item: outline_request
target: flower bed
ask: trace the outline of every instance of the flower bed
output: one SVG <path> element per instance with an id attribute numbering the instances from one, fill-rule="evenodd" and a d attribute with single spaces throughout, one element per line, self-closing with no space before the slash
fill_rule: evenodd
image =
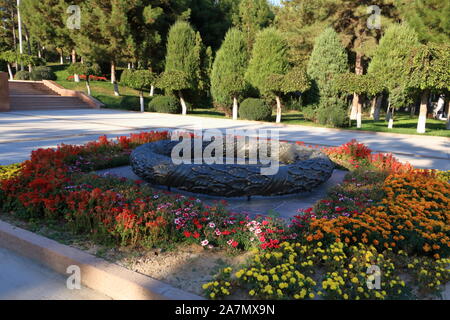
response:
<path id="1" fill-rule="evenodd" d="M 31 159 L 20 165 L 0 167 L 0 209 L 15 218 L 37 221 L 55 221 L 74 234 L 82 234 L 100 243 L 141 248 L 196 244 L 208 250 L 219 249 L 238 254 L 258 249 L 255 257 L 235 273 L 228 268 L 217 275 L 217 280 L 204 286 L 205 293 L 212 298 L 227 296 L 244 289 L 247 298 L 301 299 L 308 298 L 376 299 L 410 297 L 419 289 L 420 294 L 436 293 L 448 280 L 449 271 L 444 268 L 448 263 L 450 240 L 450 188 L 446 173 L 414 169 L 410 165 L 399 163 L 392 155 L 374 154 L 363 145 L 353 141 L 341 147 L 323 149 L 332 160 L 351 171 L 342 184 L 331 189 L 327 197 L 308 210 L 301 211 L 291 222 L 264 216 L 252 217 L 228 212 L 225 200 L 209 207 L 197 199 L 154 190 L 144 183 L 110 177 L 101 177 L 89 172 L 129 164 L 130 151 L 142 144 L 169 138 L 168 132 L 148 132 L 110 140 L 105 137 L 82 146 L 63 145 L 55 149 L 41 149 L 32 152 Z M 379 265 L 385 276 L 382 291 L 366 291 L 364 270 L 369 262 Z M 406 272 L 413 280 L 404 284 L 399 276 Z M 426 271 L 417 272 L 417 266 Z"/>

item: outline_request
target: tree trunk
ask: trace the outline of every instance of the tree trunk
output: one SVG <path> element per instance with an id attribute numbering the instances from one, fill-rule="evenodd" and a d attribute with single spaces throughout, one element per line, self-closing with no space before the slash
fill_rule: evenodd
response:
<path id="1" fill-rule="evenodd" d="M 350 120 L 357 120 L 358 114 L 358 105 L 360 102 L 360 98 L 358 94 L 354 93 L 353 99 L 351 112 L 350 116 Z M 357 51 L 356 55 L 355 68 L 355 74 L 358 75 L 363 75 L 364 71 L 363 63 L 362 58 L 363 60 L 363 55 Z"/>
<path id="2" fill-rule="evenodd" d="M 238 120 L 238 102 L 237 97 L 233 97 L 233 120 Z"/>
<path id="3" fill-rule="evenodd" d="M 31 74 L 32 70 L 32 65 L 30 65 L 32 64 L 28 65 L 28 70 Z"/>
<path id="4" fill-rule="evenodd" d="M 383 99 L 383 97 L 384 96 L 380 95 L 376 97 L 376 101 L 375 108 L 373 116 L 373 120 L 375 121 L 379 121 L 380 119 L 380 112 Z"/>
<path id="5" fill-rule="evenodd" d="M 8 61 L 7 66 L 10 79 L 11 80 L 13 80 L 14 79 L 11 66 L 9 62 Z"/>
<path id="6" fill-rule="evenodd" d="M 391 105 L 390 100 L 389 102 L 386 115 L 386 120 L 388 123 L 388 128 L 391 129 L 393 128 L 393 110 L 391 110 Z"/>
<path id="7" fill-rule="evenodd" d="M 89 78 L 87 75 L 86 85 L 89 97 L 90 95 L 91 97 L 91 94 L 90 81 L 88 80 Z"/>
<path id="8" fill-rule="evenodd" d="M 59 54 L 60 52 L 60 64 L 63 65 L 64 63 L 63 51 L 61 48 Z"/>
<path id="9" fill-rule="evenodd" d="M 145 112 L 144 99 L 143 91 L 140 91 L 140 104 L 141 112 L 143 113 Z"/>
<path id="10" fill-rule="evenodd" d="M 350 116 L 350 120 L 356 120 L 357 118 L 357 107 L 359 98 L 357 94 L 355 93 L 354 92 L 352 103 L 351 111 Z"/>
<path id="11" fill-rule="evenodd" d="M 277 109 L 276 122 L 277 123 L 281 123 L 282 113 L 282 107 L 281 100 L 279 96 L 276 96 Z"/>
<path id="12" fill-rule="evenodd" d="M 114 95 L 116 96 L 120 96 L 119 89 L 116 79 L 116 67 L 114 62 L 111 62 L 111 83 L 113 84 L 114 88 Z"/>
<path id="13" fill-rule="evenodd" d="M 149 96 L 152 97 L 154 96 L 154 89 L 155 89 L 154 85 L 151 85 Z"/>
<path id="14" fill-rule="evenodd" d="M 417 129 L 417 133 L 422 133 L 422 134 L 426 132 L 426 122 L 428 109 L 428 105 L 429 91 L 425 90 L 423 93 L 421 98 L 420 111 Z"/>
<path id="15" fill-rule="evenodd" d="M 40 42 L 37 42 L 37 47 L 38 57 L 41 58 L 42 58 L 42 54 Z"/>
<path id="16" fill-rule="evenodd" d="M 74 81 L 78 83 L 80 82 L 80 78 L 78 74 L 74 74 Z"/>
<path id="17" fill-rule="evenodd" d="M 182 92 L 179 93 L 179 94 L 181 106 L 182 106 L 182 115 L 187 115 L 187 106 L 185 100 L 184 100 Z"/>
<path id="18" fill-rule="evenodd" d="M 71 56 L 72 64 L 75 63 L 76 63 L 77 57 L 75 49 L 72 49 Z"/>
<path id="19" fill-rule="evenodd" d="M 111 82 L 113 85 L 116 81 L 116 67 L 114 62 L 111 62 Z"/>
<path id="20" fill-rule="evenodd" d="M 377 96 L 376 96 L 372 98 L 371 105 L 370 116 L 373 120 L 374 118 L 374 117 L 376 106 L 377 100 Z"/>
<path id="21" fill-rule="evenodd" d="M 357 122 L 357 128 L 361 128 L 362 126 L 362 99 L 361 95 L 357 95 L 358 99 L 357 110 L 356 118 Z"/>

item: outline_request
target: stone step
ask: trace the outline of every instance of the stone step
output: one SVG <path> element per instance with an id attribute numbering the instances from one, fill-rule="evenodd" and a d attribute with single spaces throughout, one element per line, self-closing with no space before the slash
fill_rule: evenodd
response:
<path id="1" fill-rule="evenodd" d="M 18 95 L 10 96 L 10 101 L 11 109 L 15 110 L 34 109 L 42 109 L 65 108 L 90 108 L 87 104 L 75 97 L 66 97 L 46 95 Z"/>
<path id="2" fill-rule="evenodd" d="M 10 95 L 51 95 L 58 96 L 58 94 L 40 82 L 12 81 L 10 81 L 9 84 Z"/>

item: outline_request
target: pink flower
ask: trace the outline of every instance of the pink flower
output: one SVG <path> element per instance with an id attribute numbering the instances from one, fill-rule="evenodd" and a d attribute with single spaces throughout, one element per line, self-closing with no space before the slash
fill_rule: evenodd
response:
<path id="1" fill-rule="evenodd" d="M 209 242 L 208 240 L 205 240 L 201 242 L 201 245 L 205 247 L 206 246 L 210 243 Z"/>

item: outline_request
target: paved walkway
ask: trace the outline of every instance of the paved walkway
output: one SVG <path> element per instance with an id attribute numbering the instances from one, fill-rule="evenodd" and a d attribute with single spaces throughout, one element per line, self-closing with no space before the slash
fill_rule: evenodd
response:
<path id="1" fill-rule="evenodd" d="M 110 298 L 83 286 L 81 290 L 69 290 L 66 286 L 66 278 L 44 267 L 29 259 L 20 256 L 9 250 L 0 247 L 0 300 L 110 300 Z"/>
<path id="2" fill-rule="evenodd" d="M 95 139 L 100 135 L 106 134 L 111 137 L 143 130 L 177 128 L 182 129 L 209 128 L 223 129 L 280 129 L 280 139 L 294 141 L 302 141 L 306 143 L 316 145 L 337 146 L 355 139 L 368 145 L 372 150 L 382 152 L 391 152 L 404 161 L 408 161 L 417 167 L 450 170 L 450 138 L 379 133 L 370 133 L 301 126 L 287 126 L 246 121 L 236 121 L 224 119 L 149 113 L 144 114 L 132 112 L 113 110 L 76 109 L 70 110 L 29 111 L 0 113 L 0 164 L 8 164 L 28 159 L 31 149 L 53 147 L 61 143 L 74 144 L 84 143 Z"/>

